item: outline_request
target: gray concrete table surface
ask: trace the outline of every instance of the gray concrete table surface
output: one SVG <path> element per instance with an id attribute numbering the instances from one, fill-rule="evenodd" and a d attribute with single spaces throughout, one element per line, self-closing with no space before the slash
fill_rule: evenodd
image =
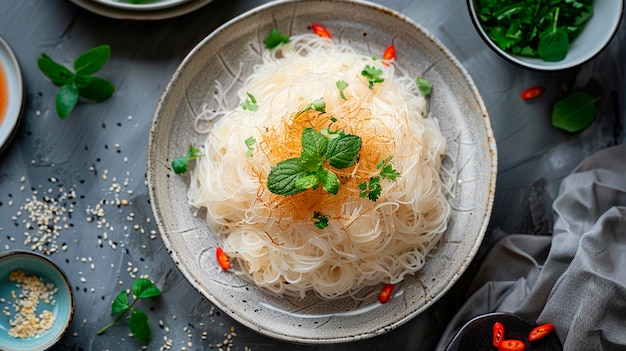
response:
<path id="1" fill-rule="evenodd" d="M 215 308 L 186 282 L 171 260 L 161 240 L 152 216 L 145 175 L 148 132 L 158 99 L 178 64 L 198 42 L 226 21 L 266 1 L 256 0 L 216 0 L 189 14 L 157 21 L 133 21 L 113 19 L 89 12 L 67 0 L 0 0 L 0 35 L 11 45 L 22 67 L 26 96 L 23 119 L 13 141 L 0 156 L 0 252 L 12 249 L 35 249 L 24 240 L 38 236 L 28 225 L 29 206 L 57 201 L 57 208 L 67 209 L 67 221 L 51 240 L 59 246 L 50 256 L 69 274 L 77 308 L 69 331 L 52 350 L 139 350 L 142 345 L 129 335 L 128 327 L 121 323 L 100 336 L 95 332 L 111 321 L 110 303 L 121 290 L 128 289 L 136 277 L 149 276 L 164 293 L 159 299 L 141 302 L 137 307 L 146 310 L 153 325 L 153 338 L 147 350 L 218 350 L 226 339 L 231 350 L 433 350 L 448 320 L 462 303 L 473 270 L 490 246 L 506 233 L 550 234 L 552 223 L 551 204 L 562 178 L 587 156 L 600 149 L 622 143 L 626 139 L 624 105 L 626 57 L 626 28 L 623 24 L 607 48 L 593 60 L 577 68 L 557 73 L 541 73 L 518 68 L 495 55 L 481 40 L 470 22 L 464 0 L 381 0 L 375 1 L 407 15 L 441 40 L 473 77 L 489 112 L 498 147 L 498 179 L 494 208 L 488 232 L 474 264 L 449 293 L 421 315 L 380 337 L 346 344 L 320 346 L 292 345 L 258 335 Z M 111 44 L 112 56 L 98 75 L 113 82 L 117 89 L 113 97 L 101 103 L 80 103 L 67 120 L 59 120 L 54 111 L 56 88 L 37 68 L 36 58 L 43 53 L 68 66 L 82 52 L 99 44 Z M 595 123 L 585 131 L 573 134 L 554 129 L 549 121 L 553 102 L 575 89 L 583 89 L 601 98 Z M 519 98 L 521 91 L 536 84 L 547 88 L 540 98 L 527 102 Z"/>

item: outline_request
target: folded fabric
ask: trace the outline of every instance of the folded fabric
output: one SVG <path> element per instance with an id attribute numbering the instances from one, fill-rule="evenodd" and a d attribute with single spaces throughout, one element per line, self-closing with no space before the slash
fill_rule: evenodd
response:
<path id="1" fill-rule="evenodd" d="M 558 195 L 553 204 L 555 219 L 552 236 L 517 234 L 507 235 L 491 249 L 476 275 L 469 290 L 471 294 L 449 325 L 441 339 L 436 350 L 444 350 L 461 327 L 472 318 L 490 312 L 510 312 L 538 324 L 553 323 L 555 332 L 561 341 L 565 350 L 626 350 L 626 144 L 600 151 L 586 159 L 569 175 L 563 180 Z"/>

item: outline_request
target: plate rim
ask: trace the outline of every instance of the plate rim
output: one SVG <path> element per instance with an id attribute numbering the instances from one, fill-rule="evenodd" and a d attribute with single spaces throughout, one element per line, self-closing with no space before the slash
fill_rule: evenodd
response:
<path id="1" fill-rule="evenodd" d="M 194 11 L 212 2 L 214 0 L 188 0 L 176 6 L 159 9 L 141 11 L 131 10 L 107 6 L 90 0 L 69 0 L 74 4 L 88 11 L 110 18 L 124 20 L 150 21 L 167 19 L 184 15 Z"/>
<path id="2" fill-rule="evenodd" d="M 163 9 L 171 7 L 179 6 L 192 0 L 165 0 L 159 1 L 152 3 L 139 4 L 135 4 L 127 2 L 123 2 L 112 0 L 91 0 L 95 2 L 109 7 L 122 9 L 132 11 L 149 11 Z"/>
<path id="3" fill-rule="evenodd" d="M 190 60 L 209 42 L 223 31 L 239 21 L 256 14 L 282 5 L 303 2 L 303 0 L 275 0 L 255 7 L 231 19 L 220 26 L 195 45 L 183 59 L 168 82 L 158 102 L 150 129 L 147 156 L 147 179 L 149 188 L 150 202 L 162 239 L 173 262 L 181 273 L 194 289 L 220 309 L 245 326 L 268 337 L 283 341 L 316 345 L 351 342 L 370 338 L 381 335 L 393 330 L 422 313 L 450 290 L 468 268 L 471 261 L 475 258 L 486 233 L 493 207 L 497 174 L 497 151 L 495 138 L 488 113 L 479 91 L 474 81 L 460 62 L 442 42 L 422 26 L 406 16 L 388 7 L 365 0 L 315 0 L 321 2 L 331 3 L 335 2 L 350 3 L 373 10 L 382 11 L 403 21 L 425 36 L 434 43 L 450 61 L 463 78 L 477 103 L 477 107 L 482 114 L 482 122 L 487 138 L 486 146 L 490 155 L 489 160 L 489 185 L 485 212 L 479 229 L 480 233 L 469 251 L 468 257 L 463 258 L 464 263 L 463 269 L 455 273 L 438 296 L 427 298 L 428 303 L 415 311 L 392 323 L 388 323 L 377 329 L 348 334 L 340 337 L 323 338 L 319 337 L 294 336 L 266 329 L 244 317 L 239 316 L 229 309 L 209 291 L 201 286 L 195 278 L 185 267 L 181 267 L 184 258 L 170 248 L 172 243 L 166 235 L 160 211 L 156 206 L 160 201 L 156 198 L 153 190 L 154 184 L 153 164 L 160 162 L 153 158 L 155 139 L 158 123 L 158 117 L 163 108 L 163 104 L 168 93 L 181 77 L 181 69 L 188 65 Z"/>

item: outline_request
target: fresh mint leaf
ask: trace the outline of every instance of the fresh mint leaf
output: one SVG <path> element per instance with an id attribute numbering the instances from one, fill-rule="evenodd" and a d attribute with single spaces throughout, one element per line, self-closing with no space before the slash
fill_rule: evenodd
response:
<path id="1" fill-rule="evenodd" d="M 289 36 L 284 35 L 276 28 L 272 28 L 268 36 L 264 39 L 264 44 L 267 49 L 274 49 L 279 46 L 283 44 L 288 43 L 290 39 Z"/>
<path id="2" fill-rule="evenodd" d="M 296 180 L 307 173 L 303 166 L 301 158 L 291 158 L 280 162 L 271 168 L 268 177 L 267 185 L 270 192 L 280 195 L 293 195 L 304 190 L 296 188 Z"/>
<path id="3" fill-rule="evenodd" d="M 61 86 L 56 95 L 56 111 L 59 118 L 63 120 L 69 115 L 76 105 L 78 101 L 79 96 L 79 92 L 77 87 L 73 84 L 66 84 Z"/>
<path id="4" fill-rule="evenodd" d="M 553 126 L 570 132 L 577 132 L 586 128 L 593 123 L 596 113 L 596 103 L 597 99 L 586 93 L 582 92 L 574 92 L 564 98 L 556 102 L 552 111 L 552 122 Z"/>
<path id="5" fill-rule="evenodd" d="M 342 80 L 338 80 L 336 83 L 337 88 L 339 89 L 340 95 L 343 100 L 347 100 L 346 95 L 345 97 L 344 90 L 348 87 L 348 83 Z"/>
<path id="6" fill-rule="evenodd" d="M 140 310 L 132 310 L 129 320 L 129 326 L 133 336 L 143 344 L 146 345 L 149 343 L 152 335 L 150 322 L 148 317 L 146 313 Z"/>
<path id="7" fill-rule="evenodd" d="M 308 160 L 312 160 L 315 164 L 319 163 L 320 158 L 325 154 L 327 149 L 328 143 L 328 138 L 321 133 L 311 128 L 305 128 L 302 133 L 301 142 L 302 140 L 302 149 L 301 158 L 306 164 Z"/>
<path id="8" fill-rule="evenodd" d="M 70 70 L 63 66 L 57 63 L 45 54 L 42 54 L 37 60 L 38 67 L 55 85 L 60 86 L 71 83 L 74 78 L 74 74 Z"/>
<path id="9" fill-rule="evenodd" d="M 248 93 L 247 92 L 247 97 L 245 101 L 241 104 L 241 107 L 245 110 L 253 111 L 257 111 L 259 107 L 257 104 L 257 100 L 256 99 L 252 94 Z"/>
<path id="10" fill-rule="evenodd" d="M 364 69 L 361 71 L 361 75 L 368 79 L 369 89 L 373 91 L 374 85 L 375 84 L 384 82 L 384 79 L 380 76 L 384 73 L 383 72 L 382 70 L 375 67 L 374 66 L 366 65 Z"/>
<path id="11" fill-rule="evenodd" d="M 318 174 L 319 179 L 322 184 L 322 188 L 327 192 L 331 194 L 336 195 L 338 192 L 340 186 L 340 182 L 336 174 L 332 171 L 325 168 L 322 168 Z"/>
<path id="12" fill-rule="evenodd" d="M 43 54 L 38 58 L 37 63 L 40 70 L 56 85 L 61 86 L 55 97 L 56 111 L 60 119 L 64 119 L 72 112 L 78 101 L 79 96 L 95 101 L 101 101 L 111 97 L 115 89 L 114 85 L 103 79 L 91 76 L 101 69 L 108 59 L 110 55 L 110 47 L 107 45 L 101 45 L 85 52 L 76 59 L 73 64 L 76 73 L 57 63 L 45 54 Z"/>
<path id="13" fill-rule="evenodd" d="M 102 101 L 107 99 L 113 94 L 115 89 L 113 85 L 108 81 L 98 77 L 89 76 L 85 77 L 79 74 L 76 77 L 76 84 L 78 88 L 79 95 L 87 99 L 94 101 Z"/>
<path id="14" fill-rule="evenodd" d="M 432 84 L 427 80 L 425 79 L 420 77 L 416 77 L 415 80 L 416 84 L 421 95 L 425 97 L 429 96 L 432 92 L 432 88 L 433 88 Z"/>
<path id="15" fill-rule="evenodd" d="M 102 45 L 95 47 L 88 50 L 83 53 L 74 61 L 73 66 L 77 74 L 88 75 L 94 74 L 100 70 L 108 60 L 110 56 L 111 51 L 109 45 Z"/>
<path id="16" fill-rule="evenodd" d="M 301 176 L 296 179 L 295 184 L 296 188 L 298 192 L 306 190 L 311 188 L 316 189 L 320 182 L 320 179 L 317 172 L 312 172 L 312 173 L 304 175 Z"/>
<path id="17" fill-rule="evenodd" d="M 127 311 L 130 309 L 128 296 L 124 290 L 117 295 L 112 304 L 111 316 L 118 314 L 118 313 Z"/>
<path id="18" fill-rule="evenodd" d="M 132 286 L 132 290 L 133 294 L 136 298 L 147 298 L 159 296 L 161 292 L 149 279 L 141 278 L 136 280 L 135 280 Z"/>
<path id="19" fill-rule="evenodd" d="M 321 213 L 322 212 L 315 211 L 313 217 L 313 222 L 315 226 L 319 229 L 323 229 L 327 227 L 328 226 L 329 218 Z"/>
<path id="20" fill-rule="evenodd" d="M 246 155 L 248 157 L 252 157 L 254 152 L 254 148 L 252 146 L 256 143 L 256 139 L 253 137 L 249 137 L 244 141 L 247 148 Z"/>
<path id="21" fill-rule="evenodd" d="M 326 157 L 331 166 L 340 169 L 350 167 L 357 162 L 362 144 L 361 138 L 355 135 L 347 134 L 349 135 L 342 135 L 338 137 L 329 139 Z"/>

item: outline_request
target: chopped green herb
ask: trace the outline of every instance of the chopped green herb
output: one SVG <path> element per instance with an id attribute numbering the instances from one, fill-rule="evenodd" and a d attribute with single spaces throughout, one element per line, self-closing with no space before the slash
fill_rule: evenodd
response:
<path id="1" fill-rule="evenodd" d="M 552 112 L 552 122 L 553 126 L 570 132 L 576 132 L 585 129 L 593 122 L 596 114 L 596 102 L 599 98 L 594 98 L 588 94 L 583 92 L 574 92 L 559 101 L 554 105 Z"/>
<path id="2" fill-rule="evenodd" d="M 340 169 L 350 167 L 357 162 L 361 145 L 361 137 L 341 132 L 331 132 L 327 130 L 323 133 L 307 127 L 302 133 L 302 151 L 299 158 L 291 158 L 280 162 L 271 168 L 267 181 L 268 189 L 273 193 L 280 195 L 292 195 L 311 188 L 315 189 L 321 184 L 323 189 L 332 194 L 338 193 L 340 183 L 335 173 L 323 166 L 327 162 L 333 167 Z"/>
<path id="3" fill-rule="evenodd" d="M 490 0 L 473 0 L 477 16 L 482 27 L 492 41 L 503 50 L 513 54 L 540 58 L 546 61 L 560 61 L 566 56 L 570 43 L 580 34 L 593 14 L 593 0 L 502 0 L 498 1 Z"/>
<path id="4" fill-rule="evenodd" d="M 276 28 L 272 28 L 272 29 L 267 37 L 265 38 L 264 43 L 265 47 L 270 50 L 275 48 L 283 44 L 288 43 L 290 39 L 289 36 L 284 35 L 280 33 L 280 31 Z"/>
<path id="5" fill-rule="evenodd" d="M 162 292 L 148 279 L 142 278 L 135 281 L 132 286 L 132 293 L 134 297 L 133 302 L 129 304 L 129 299 L 127 294 L 124 290 L 118 294 L 112 303 L 111 310 L 111 316 L 118 315 L 113 321 L 98 331 L 96 335 L 100 335 L 117 323 L 130 311 L 130 317 L 128 321 L 129 326 L 132 333 L 142 344 L 147 345 L 150 341 L 152 335 L 150 322 L 146 313 L 137 309 L 132 309 L 139 299 L 145 299 L 159 296 Z"/>
<path id="6" fill-rule="evenodd" d="M 426 97 L 430 95 L 432 91 L 432 85 L 429 81 L 425 79 L 420 77 L 416 77 L 415 80 L 419 91 L 422 96 Z"/>
<path id="7" fill-rule="evenodd" d="M 80 96 L 93 101 L 101 101 L 110 97 L 114 92 L 115 88 L 113 84 L 104 79 L 92 76 L 101 69 L 110 57 L 110 45 L 101 45 L 88 50 L 80 55 L 73 63 L 74 72 L 54 61 L 47 55 L 43 54 L 38 58 L 37 63 L 40 70 L 56 85 L 60 87 L 56 95 L 55 100 L 56 112 L 60 119 L 65 119 L 74 109 Z"/>
<path id="8" fill-rule="evenodd" d="M 319 229 L 323 229 L 327 227 L 328 226 L 329 218 L 321 213 L 317 211 L 315 211 L 313 217 L 313 222 L 315 226 Z"/>
<path id="9" fill-rule="evenodd" d="M 387 159 L 380 161 L 377 165 L 377 169 L 380 169 L 380 176 L 382 179 L 386 179 L 394 181 L 400 176 L 400 173 L 396 170 L 395 170 L 391 164 L 392 157 L 388 157 Z"/>
<path id="10" fill-rule="evenodd" d="M 364 69 L 361 72 L 362 75 L 368 79 L 369 87 L 371 90 L 374 88 L 374 84 L 379 83 L 381 83 L 385 80 L 380 76 L 384 73 L 383 72 L 382 70 L 375 67 L 374 66 L 366 65 Z"/>
<path id="11" fill-rule="evenodd" d="M 254 137 L 250 137 L 245 140 L 245 144 L 247 148 L 246 156 L 248 157 L 252 157 L 253 155 L 254 149 L 252 146 L 256 143 L 256 139 Z"/>
<path id="12" fill-rule="evenodd" d="M 173 160 L 171 164 L 175 174 L 182 174 L 186 173 L 189 161 L 201 157 L 205 155 L 199 153 L 200 150 L 190 145 L 187 155 L 185 156 L 178 157 Z"/>
<path id="13" fill-rule="evenodd" d="M 340 95 L 343 100 L 347 100 L 346 96 L 344 94 L 344 90 L 348 87 L 348 83 L 342 80 L 338 80 L 336 83 L 337 88 L 339 89 Z"/>
<path id="14" fill-rule="evenodd" d="M 247 97 L 245 101 L 241 104 L 241 107 L 245 110 L 253 111 L 257 111 L 259 107 L 257 104 L 257 100 L 256 99 L 252 94 L 248 93 L 247 92 Z"/>
<path id="15" fill-rule="evenodd" d="M 304 108 L 300 113 L 305 111 L 312 110 L 325 113 L 325 106 L 326 108 L 325 100 L 322 98 L 319 99 L 314 101 L 310 103 L 306 106 Z"/>
<path id="16" fill-rule="evenodd" d="M 362 198 L 367 197 L 372 201 L 377 201 L 382 191 L 382 187 L 380 184 L 380 177 L 379 176 L 375 177 L 369 178 L 369 182 L 365 181 L 359 184 L 358 186 L 361 191 L 362 192 L 358 195 Z"/>

